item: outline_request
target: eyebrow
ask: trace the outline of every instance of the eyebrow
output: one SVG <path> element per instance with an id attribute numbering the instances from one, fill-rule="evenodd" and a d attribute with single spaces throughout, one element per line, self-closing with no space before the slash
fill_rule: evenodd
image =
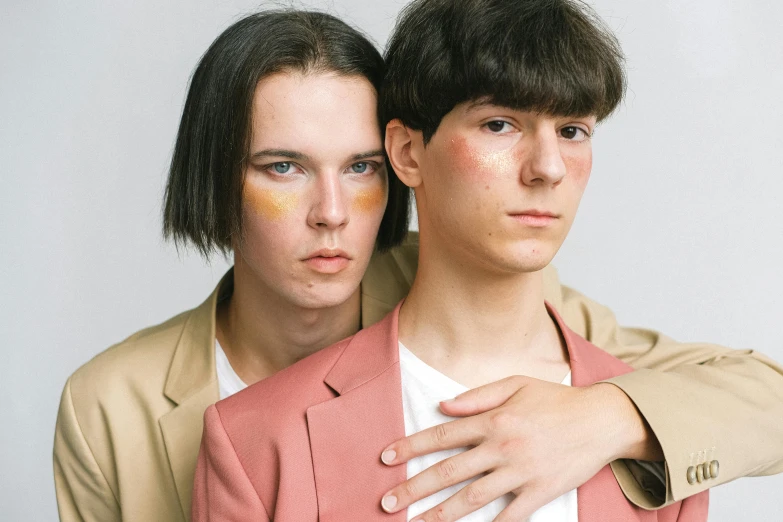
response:
<path id="1" fill-rule="evenodd" d="M 350 160 L 355 161 L 380 156 L 385 156 L 385 151 L 382 149 L 375 150 L 369 151 L 351 156 Z"/>
<path id="2" fill-rule="evenodd" d="M 310 159 L 307 155 L 294 151 L 282 149 L 266 149 L 256 152 L 251 155 L 251 159 L 256 159 L 267 156 L 280 157 L 301 161 Z"/>
<path id="3" fill-rule="evenodd" d="M 311 159 L 310 157 L 299 152 L 283 149 L 265 149 L 260 151 L 256 152 L 251 155 L 251 159 L 257 159 L 263 157 L 281 157 L 299 161 L 306 161 Z M 385 151 L 382 149 L 377 149 L 353 155 L 350 158 L 351 161 L 356 161 L 373 157 L 381 156 L 385 156 Z"/>

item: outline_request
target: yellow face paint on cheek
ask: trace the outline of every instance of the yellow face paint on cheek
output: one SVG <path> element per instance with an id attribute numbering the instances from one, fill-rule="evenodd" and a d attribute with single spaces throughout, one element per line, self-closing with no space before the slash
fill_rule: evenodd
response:
<path id="1" fill-rule="evenodd" d="M 369 212 L 378 208 L 384 203 L 385 195 L 384 187 L 379 185 L 375 187 L 361 190 L 357 192 L 353 199 L 352 206 L 356 211 Z"/>
<path id="2" fill-rule="evenodd" d="M 298 199 L 297 194 L 273 190 L 263 189 L 247 188 L 246 191 L 249 202 L 253 210 L 265 218 L 271 220 L 276 220 L 281 218 L 295 209 L 298 203 Z"/>

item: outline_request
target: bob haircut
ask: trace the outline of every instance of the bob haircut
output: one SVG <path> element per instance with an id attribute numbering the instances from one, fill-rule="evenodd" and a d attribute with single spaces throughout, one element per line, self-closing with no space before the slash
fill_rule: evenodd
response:
<path id="1" fill-rule="evenodd" d="M 381 92 L 382 124 L 398 118 L 409 128 L 422 131 L 425 146 L 438 128 L 444 116 L 460 103 L 478 101 L 516 109 L 560 116 L 596 116 L 599 121 L 610 115 L 624 97 L 626 86 L 623 55 L 617 40 L 589 6 L 577 0 L 414 0 L 401 13 L 386 52 L 387 73 Z"/>
<path id="2" fill-rule="evenodd" d="M 288 71 L 311 73 L 329 72 L 344 76 L 360 76 L 366 78 L 379 93 L 384 73 L 383 58 L 371 42 L 359 32 L 333 16 L 318 12 L 291 10 L 272 10 L 249 15 L 230 26 L 212 44 L 201 59 L 193 74 L 182 115 L 169 172 L 163 211 L 163 232 L 165 238 L 173 238 L 178 245 L 190 242 L 206 258 L 215 250 L 226 254 L 231 250 L 233 239 L 242 237 L 241 203 L 246 162 L 250 144 L 253 100 L 257 83 L 268 75 Z M 380 227 L 375 248 L 385 250 L 400 243 L 407 232 L 410 191 L 394 175 L 387 162 L 389 185 L 388 203 Z"/>

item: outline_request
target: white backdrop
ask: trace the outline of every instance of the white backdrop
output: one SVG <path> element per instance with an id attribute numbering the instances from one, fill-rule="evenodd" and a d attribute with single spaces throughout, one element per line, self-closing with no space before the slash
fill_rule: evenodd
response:
<path id="1" fill-rule="evenodd" d="M 1 310 L 0 411 L 0 519 L 7 521 L 56 520 L 51 461 L 53 430 L 59 396 L 66 377 L 95 353 L 135 331 L 202 302 L 227 266 L 220 258 L 208 265 L 192 252 L 178 252 L 160 239 L 160 205 L 168 162 L 190 72 L 211 41 L 235 19 L 259 7 L 258 2 L 233 0 L 40 1 L 3 0 L 0 18 L 0 266 L 2 277 Z M 776 332 L 783 317 L 783 206 L 777 202 L 783 189 L 783 150 L 780 125 L 783 120 L 783 4 L 775 0 L 666 0 L 655 2 L 596 0 L 593 4 L 618 33 L 629 59 L 630 92 L 624 107 L 595 134 L 595 169 L 574 230 L 556 261 L 564 281 L 612 307 L 624 324 L 655 327 L 681 340 L 709 340 L 740 348 L 752 347 L 783 361 L 783 344 Z M 712 521 L 783 520 L 783 477 L 742 480 L 713 490 Z M 383 46 L 403 0 L 348 0 L 328 2 L 314 0 L 300 4 L 322 7 L 363 27 Z"/>

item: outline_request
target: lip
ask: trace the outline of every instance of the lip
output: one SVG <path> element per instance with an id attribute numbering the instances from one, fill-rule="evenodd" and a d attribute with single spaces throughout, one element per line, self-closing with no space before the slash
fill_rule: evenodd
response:
<path id="1" fill-rule="evenodd" d="M 558 220 L 560 216 L 552 212 L 536 209 L 531 209 L 518 212 L 512 212 L 508 215 L 518 222 L 527 226 L 540 228 L 548 226 Z"/>
<path id="2" fill-rule="evenodd" d="M 337 273 L 345 269 L 349 264 L 352 258 L 345 252 L 339 249 L 321 249 L 308 255 L 303 261 L 307 265 L 316 272 L 327 274 L 332 274 Z"/>

